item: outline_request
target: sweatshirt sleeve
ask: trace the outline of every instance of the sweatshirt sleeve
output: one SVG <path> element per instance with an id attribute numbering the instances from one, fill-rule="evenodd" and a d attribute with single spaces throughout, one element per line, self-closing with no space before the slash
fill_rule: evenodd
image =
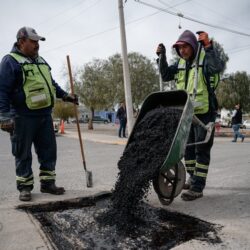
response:
<path id="1" fill-rule="evenodd" d="M 16 84 L 20 81 L 22 81 L 22 72 L 20 67 L 18 63 L 8 55 L 3 58 L 1 63 L 0 66 L 0 115 L 6 117 L 10 116 L 11 96 L 15 87 Z"/>
<path id="2" fill-rule="evenodd" d="M 205 48 L 206 57 L 205 55 L 204 68 L 206 73 L 210 75 L 222 72 L 223 68 L 223 63 L 219 56 L 218 52 L 214 49 L 213 45 L 206 49 Z"/>
<path id="3" fill-rule="evenodd" d="M 163 81 L 169 81 L 174 80 L 175 76 L 175 75 L 177 72 L 178 68 L 177 63 L 174 64 L 170 66 L 168 65 L 167 60 L 165 55 L 162 55 L 161 59 L 159 61 L 159 65 L 161 76 Z"/>

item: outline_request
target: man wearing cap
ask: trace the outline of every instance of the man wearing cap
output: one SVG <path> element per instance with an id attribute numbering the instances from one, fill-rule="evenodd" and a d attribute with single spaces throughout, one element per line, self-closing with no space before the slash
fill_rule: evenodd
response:
<path id="1" fill-rule="evenodd" d="M 214 92 L 219 80 L 219 74 L 223 68 L 223 64 L 213 46 L 213 42 L 209 38 L 207 32 L 199 32 L 198 42 L 195 35 L 191 31 L 187 30 L 182 33 L 177 41 L 173 46 L 180 57 L 177 62 L 172 65 L 168 65 L 166 57 L 165 47 L 163 44 L 159 44 L 156 52 L 159 57 L 159 64 L 161 76 L 163 81 L 175 80 L 177 88 L 178 89 L 186 90 L 197 105 L 195 105 L 194 110 L 195 115 L 205 124 L 216 121 L 215 120 L 217 108 L 217 101 Z M 185 163 L 186 169 L 190 176 L 187 183 L 184 185 L 184 189 L 189 189 L 185 192 L 183 192 L 181 196 L 183 200 L 187 201 L 194 200 L 203 196 L 203 190 L 205 187 L 209 164 L 210 162 L 210 152 L 213 144 L 214 130 L 208 143 L 186 148 L 185 157 Z M 188 143 L 193 143 L 199 141 L 204 141 L 207 132 L 199 126 L 196 126 L 192 124 L 188 140 Z M 203 48 L 199 51 L 199 42 Z M 196 84 L 195 82 L 197 72 L 198 80 Z"/>
<path id="2" fill-rule="evenodd" d="M 10 53 L 3 57 L 0 67 L 0 121 L 1 129 L 10 133 L 12 148 L 12 153 L 15 157 L 16 169 L 16 180 L 17 188 L 20 192 L 19 198 L 22 202 L 31 200 L 31 191 L 33 188 L 34 181 L 32 169 L 32 158 L 31 147 L 33 142 L 40 166 L 40 174 L 39 174 L 41 185 L 40 190 L 44 193 L 49 193 L 57 195 L 61 195 L 65 192 L 64 188 L 55 186 L 55 168 L 57 155 L 56 148 L 56 143 L 51 114 L 56 98 L 61 98 L 65 101 L 78 104 L 78 97 L 70 95 L 60 88 L 58 84 L 53 79 L 51 75 L 51 68 L 43 58 L 39 56 L 39 41 L 45 41 L 44 37 L 38 35 L 34 29 L 29 27 L 22 27 L 17 34 L 17 39 Z"/>

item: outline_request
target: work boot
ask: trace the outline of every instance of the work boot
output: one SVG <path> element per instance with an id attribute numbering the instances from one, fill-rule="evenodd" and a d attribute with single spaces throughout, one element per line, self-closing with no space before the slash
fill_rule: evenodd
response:
<path id="1" fill-rule="evenodd" d="M 46 183 L 41 183 L 41 186 L 40 191 L 43 193 L 48 193 L 56 195 L 60 195 L 64 194 L 65 190 L 63 187 L 57 187 L 55 184 L 55 182 L 50 182 Z"/>
<path id="2" fill-rule="evenodd" d="M 196 199 L 199 198 L 203 197 L 203 192 L 198 192 L 190 190 L 187 191 L 182 193 L 181 198 L 185 201 L 191 201 Z"/>
<path id="3" fill-rule="evenodd" d="M 26 188 L 25 188 L 21 190 L 19 196 L 19 200 L 22 201 L 30 201 L 31 199 L 31 193 L 30 189 Z"/>

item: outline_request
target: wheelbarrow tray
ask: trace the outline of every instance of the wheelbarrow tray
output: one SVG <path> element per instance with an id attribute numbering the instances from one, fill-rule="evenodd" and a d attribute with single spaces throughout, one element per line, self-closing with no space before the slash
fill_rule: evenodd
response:
<path id="1" fill-rule="evenodd" d="M 183 158 L 188 137 L 191 125 L 194 112 L 193 105 L 189 96 L 186 91 L 182 90 L 175 90 L 177 91 L 156 92 L 149 95 L 144 101 L 132 131 L 128 140 L 127 145 L 131 142 L 136 127 L 138 123 L 142 120 L 146 113 L 160 106 L 167 107 L 176 108 L 182 110 L 182 114 L 177 127 L 176 132 L 172 141 L 170 149 L 165 159 L 163 164 L 160 169 L 160 172 L 165 171 L 174 166 Z"/>

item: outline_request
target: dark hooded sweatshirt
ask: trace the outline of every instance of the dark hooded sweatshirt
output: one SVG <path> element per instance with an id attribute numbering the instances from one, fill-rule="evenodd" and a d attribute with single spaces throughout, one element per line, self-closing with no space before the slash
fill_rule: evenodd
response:
<path id="1" fill-rule="evenodd" d="M 23 89 L 23 76 L 22 69 L 18 62 L 10 55 L 6 55 L 2 60 L 0 67 L 0 120 L 7 118 L 12 117 L 16 114 L 23 115 L 50 115 L 52 111 L 52 107 L 49 107 L 36 110 L 30 110 L 27 106 L 25 100 L 25 95 Z M 59 85 L 52 79 L 53 84 L 56 89 L 56 97 L 61 98 L 67 93 L 61 89 Z M 11 52 L 19 54 L 25 56 L 20 52 L 17 47 L 15 43 Z"/>
<path id="2" fill-rule="evenodd" d="M 207 82 L 209 82 L 209 80 L 210 76 L 221 72 L 223 68 L 222 62 L 221 61 L 217 53 L 214 49 L 212 45 L 209 47 L 204 49 L 206 54 L 204 60 L 204 65 L 203 72 L 206 78 Z M 190 66 L 191 66 L 197 52 L 198 47 L 198 43 L 196 38 L 194 34 L 190 31 L 186 29 L 180 36 L 177 41 L 173 46 L 176 50 L 177 53 L 180 57 L 180 55 L 177 43 L 180 42 L 185 42 L 189 44 L 193 48 L 194 54 L 193 58 L 189 61 L 186 61 L 186 75 L 187 77 L 189 72 Z M 175 74 L 177 74 L 178 70 L 178 61 L 172 65 L 169 66 L 166 59 L 166 55 L 162 55 L 160 62 L 160 70 L 163 82 L 164 81 L 170 81 L 175 79 Z"/>

